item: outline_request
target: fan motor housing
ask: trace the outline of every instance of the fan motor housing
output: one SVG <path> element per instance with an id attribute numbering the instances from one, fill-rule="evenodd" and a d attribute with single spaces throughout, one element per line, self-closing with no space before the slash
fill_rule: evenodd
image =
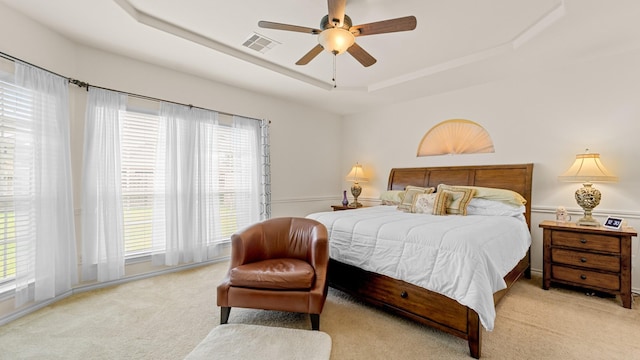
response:
<path id="1" fill-rule="evenodd" d="M 333 25 L 333 23 L 329 21 L 329 19 L 328 15 L 325 15 L 322 19 L 320 23 L 320 28 L 324 30 L 331 28 L 338 27 Z M 349 16 L 348 17 L 345 13 L 344 17 L 342 29 L 349 30 L 352 26 L 352 21 Z"/>

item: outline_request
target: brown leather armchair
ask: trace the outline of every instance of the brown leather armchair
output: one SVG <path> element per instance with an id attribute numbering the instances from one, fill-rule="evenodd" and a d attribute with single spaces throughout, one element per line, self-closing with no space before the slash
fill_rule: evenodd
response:
<path id="1" fill-rule="evenodd" d="M 221 324 L 227 324 L 231 307 L 249 308 L 304 313 L 310 314 L 312 329 L 319 330 L 320 315 L 324 305 L 327 293 L 327 271 L 329 256 L 327 228 L 313 219 L 288 217 L 270 219 L 250 226 L 231 236 L 232 246 L 230 268 L 224 280 L 217 288 L 217 305 L 221 307 Z"/>

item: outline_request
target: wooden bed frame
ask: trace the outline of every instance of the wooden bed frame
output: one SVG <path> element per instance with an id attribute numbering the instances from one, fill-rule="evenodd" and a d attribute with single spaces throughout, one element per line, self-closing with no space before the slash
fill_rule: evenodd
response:
<path id="1" fill-rule="evenodd" d="M 481 358 L 481 326 L 478 314 L 473 310 L 448 297 L 405 282 L 382 275 L 370 272 L 330 259 L 328 278 L 331 287 L 344 291 L 373 305 L 418 322 L 446 332 L 467 340 L 471 357 Z M 388 190 L 402 190 L 408 185 L 428 187 L 435 187 L 439 184 L 458 185 L 469 185 L 508 189 L 519 193 L 527 200 L 525 216 L 530 230 L 531 226 L 531 196 L 533 164 L 461 166 L 451 167 L 399 168 L 392 169 L 389 176 Z M 507 289 L 494 293 L 494 303 L 497 304 L 515 282 L 522 276 L 530 279 L 530 249 L 527 254 L 505 278 Z"/>

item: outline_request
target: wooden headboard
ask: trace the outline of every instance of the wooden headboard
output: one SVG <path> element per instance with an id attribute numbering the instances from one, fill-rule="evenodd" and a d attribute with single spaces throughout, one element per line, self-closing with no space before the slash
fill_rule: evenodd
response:
<path id="1" fill-rule="evenodd" d="M 522 195 L 527 201 L 525 215 L 527 222 L 531 228 L 531 202 L 532 184 L 533 164 L 498 165 L 461 166 L 443 167 L 399 168 L 391 168 L 387 190 L 404 190 L 407 185 L 427 187 L 435 187 L 439 184 L 456 185 L 466 185 L 506 189 L 514 191 Z"/>

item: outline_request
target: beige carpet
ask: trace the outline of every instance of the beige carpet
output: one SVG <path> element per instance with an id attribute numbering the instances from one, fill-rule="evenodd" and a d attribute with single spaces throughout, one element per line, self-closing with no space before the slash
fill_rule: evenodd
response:
<path id="1" fill-rule="evenodd" d="M 331 352 L 331 338 L 325 332 L 299 329 L 292 329 L 269 326 L 238 324 L 228 324 L 215 327 L 203 341 L 187 356 L 184 360 L 205 360 L 214 359 L 237 360 L 255 359 L 266 360 L 329 360 Z"/>
<path id="2" fill-rule="evenodd" d="M 133 282 L 110 288 L 76 295 L 6 325 L 0 328 L 0 359 L 183 359 L 219 324 L 219 309 L 215 304 L 215 288 L 225 274 L 228 264 L 222 263 L 186 271 Z M 634 310 L 624 309 L 617 299 L 588 296 L 581 292 L 555 288 L 545 291 L 540 288 L 540 278 L 519 281 L 499 305 L 494 332 L 483 331 L 482 355 L 484 359 L 627 359 L 640 358 L 640 303 L 635 295 Z M 331 360 L 412 359 L 470 359 L 466 342 L 452 336 L 363 305 L 345 294 L 331 289 L 321 318 L 320 329 L 330 335 L 332 341 Z M 299 329 L 311 329 L 308 315 L 246 309 L 232 309 L 229 324 L 247 324 Z"/>

